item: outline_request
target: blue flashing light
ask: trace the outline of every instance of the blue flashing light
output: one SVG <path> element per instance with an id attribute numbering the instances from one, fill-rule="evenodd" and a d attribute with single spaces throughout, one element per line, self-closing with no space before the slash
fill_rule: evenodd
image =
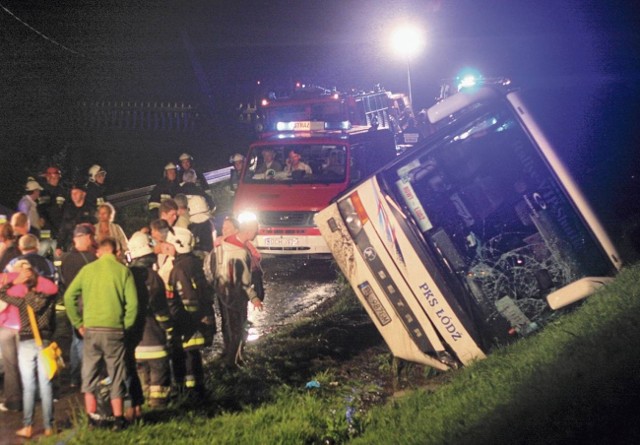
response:
<path id="1" fill-rule="evenodd" d="M 458 85 L 458 90 L 460 90 L 463 88 L 468 88 L 476 86 L 478 81 L 477 80 L 474 76 L 468 75 L 461 79 Z"/>
<path id="2" fill-rule="evenodd" d="M 472 69 L 467 68 L 460 72 L 456 78 L 457 86 L 457 90 L 460 91 L 464 89 L 473 89 L 480 86 L 483 82 L 483 78 L 479 71 Z"/>

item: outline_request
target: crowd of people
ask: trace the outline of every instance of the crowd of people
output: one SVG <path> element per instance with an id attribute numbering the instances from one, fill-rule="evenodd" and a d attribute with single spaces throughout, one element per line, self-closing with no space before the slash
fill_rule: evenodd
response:
<path id="1" fill-rule="evenodd" d="M 149 200 L 149 223 L 127 237 L 122 227 L 113 221 L 117 213 L 105 194 L 106 170 L 95 164 L 89 169 L 87 183 L 73 183 L 68 191 L 61 185 L 61 172 L 57 166 L 49 166 L 39 178 L 29 177 L 16 211 L 0 223 L 0 344 L 4 365 L 4 400 L 0 405 L 0 411 L 23 411 L 23 428 L 15 433 L 26 438 L 34 436 L 33 416 L 38 388 L 42 407 L 44 435 L 54 434 L 53 395 L 55 387 L 44 371 L 44 360 L 39 351 L 55 338 L 55 303 L 63 305 L 72 331 L 68 364 L 59 381 L 82 391 L 88 424 L 121 430 L 141 415 L 143 405 L 154 408 L 166 406 L 175 394 L 185 394 L 186 398 L 199 399 L 204 395 L 204 371 L 201 350 L 212 345 L 216 329 L 215 307 L 220 310 L 224 348 L 218 362 L 223 367 L 242 367 L 248 304 L 261 311 L 264 294 L 259 254 L 251 243 L 258 231 L 257 221 L 226 218 L 218 235 L 213 222 L 214 203 L 207 190 L 205 178 L 193 169 L 193 157 L 183 152 L 177 164 L 170 162 L 165 165 L 162 180 L 154 187 Z M 105 385 L 108 389 L 107 404 L 102 399 Z"/>

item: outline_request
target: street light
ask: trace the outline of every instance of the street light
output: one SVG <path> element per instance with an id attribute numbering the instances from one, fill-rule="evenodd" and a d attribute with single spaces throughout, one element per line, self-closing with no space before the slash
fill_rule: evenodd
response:
<path id="1" fill-rule="evenodd" d="M 399 26 L 391 35 L 391 44 L 394 52 L 404 58 L 407 68 L 407 77 L 409 100 L 413 107 L 411 80 L 410 63 L 412 58 L 422 51 L 425 45 L 425 39 L 422 30 L 412 25 Z"/>

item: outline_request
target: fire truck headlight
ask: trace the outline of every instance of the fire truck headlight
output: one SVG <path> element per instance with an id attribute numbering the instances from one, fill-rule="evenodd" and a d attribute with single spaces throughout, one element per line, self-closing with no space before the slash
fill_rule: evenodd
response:
<path id="1" fill-rule="evenodd" d="M 256 213 L 249 211 L 244 211 L 240 213 L 239 213 L 237 218 L 239 223 L 241 224 L 245 222 L 253 221 L 257 221 L 258 220 L 257 215 Z"/>

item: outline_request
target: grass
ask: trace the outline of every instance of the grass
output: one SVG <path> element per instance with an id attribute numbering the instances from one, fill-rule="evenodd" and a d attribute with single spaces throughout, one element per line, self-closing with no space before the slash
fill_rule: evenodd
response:
<path id="1" fill-rule="evenodd" d="M 371 411 L 372 424 L 354 443 L 380 444 L 393 442 L 410 444 L 479 443 L 632 443 L 640 437 L 640 429 L 630 414 L 637 412 L 640 381 L 638 370 L 640 351 L 637 341 L 640 334 L 640 300 L 638 284 L 640 267 L 636 266 L 621 273 L 617 281 L 591 298 L 578 310 L 558 320 L 536 336 L 494 353 L 488 359 L 461 370 L 448 384 L 431 393 L 419 391 L 402 400 Z"/>
<path id="2" fill-rule="evenodd" d="M 381 404 L 381 385 L 340 364 L 349 363 L 358 350 L 376 349 L 380 339 L 369 331 L 371 324 L 347 322 L 362 315 L 346 294 L 339 297 L 334 309 L 279 333 L 256 345 L 248 352 L 251 362 L 249 368 L 228 374 L 213 366 L 210 375 L 208 404 L 198 407 L 179 405 L 163 411 L 147 412 L 143 422 L 122 433 L 89 430 L 80 421 L 73 431 L 66 431 L 49 443 L 94 443 L 287 444 L 319 444 L 342 443 L 366 444 L 565 443 L 639 443 L 640 427 L 635 420 L 640 392 L 640 297 L 640 265 L 623 270 L 615 282 L 591 297 L 577 309 L 556 320 L 536 335 L 494 352 L 487 359 L 462 369 L 435 377 L 445 377 L 446 382 L 436 386 L 410 391 L 400 398 L 392 398 Z M 395 365 L 381 347 L 369 360 L 352 366 L 369 366 L 394 370 Z M 316 379 L 318 387 L 308 389 L 304 383 Z M 353 350 L 346 344 L 359 342 Z"/>

